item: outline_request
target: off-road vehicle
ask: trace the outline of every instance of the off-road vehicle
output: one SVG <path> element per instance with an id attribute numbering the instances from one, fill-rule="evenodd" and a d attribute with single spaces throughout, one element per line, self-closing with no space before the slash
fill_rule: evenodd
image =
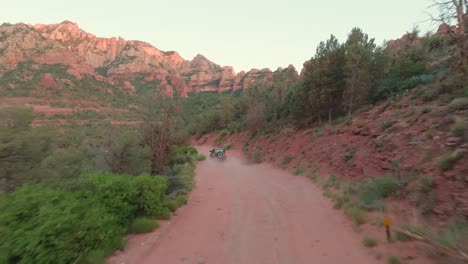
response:
<path id="1" fill-rule="evenodd" d="M 210 158 L 213 158 L 221 160 L 225 160 L 227 157 L 227 156 L 226 152 L 224 148 L 214 148 L 210 150 Z"/>

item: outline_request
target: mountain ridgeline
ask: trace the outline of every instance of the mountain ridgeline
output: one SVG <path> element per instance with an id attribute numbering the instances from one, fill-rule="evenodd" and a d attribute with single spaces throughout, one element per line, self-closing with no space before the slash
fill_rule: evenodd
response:
<path id="1" fill-rule="evenodd" d="M 42 87 L 49 88 L 80 86 L 80 79 L 89 78 L 119 87 L 126 93 L 143 95 L 149 91 L 161 90 L 168 96 L 177 95 L 183 97 L 203 91 L 213 91 L 220 92 L 242 90 L 258 82 L 270 85 L 279 73 L 286 71 L 291 72 L 294 77 L 298 75 L 293 66 L 273 71 L 269 69 L 242 71 L 236 74 L 231 66 L 222 67 L 210 61 L 202 55 L 198 55 L 190 61 L 184 59 L 175 51 L 162 51 L 145 42 L 137 41 L 128 41 L 121 38 L 99 38 L 80 29 L 77 24 L 67 21 L 58 24 L 44 25 L 6 24 L 0 25 L 0 76 L 7 74 L 9 70 L 14 70 L 19 64 L 26 62 L 51 66 L 59 64 L 66 66 L 66 75 L 49 72 L 45 68 L 39 78 L 53 79 L 48 82 L 42 82 Z M 7 91 L 17 89 L 19 80 L 1 78 L 1 91 L 4 96 L 15 92 Z M 20 79 L 29 77 L 25 76 L 16 76 Z M 106 86 L 102 84 L 96 86 Z"/>

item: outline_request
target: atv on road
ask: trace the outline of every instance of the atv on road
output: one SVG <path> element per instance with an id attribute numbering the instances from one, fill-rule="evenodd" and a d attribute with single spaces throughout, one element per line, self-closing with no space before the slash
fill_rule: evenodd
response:
<path id="1" fill-rule="evenodd" d="M 221 160 L 223 161 L 226 160 L 227 156 L 226 152 L 224 148 L 214 148 L 210 150 L 210 158 Z"/>

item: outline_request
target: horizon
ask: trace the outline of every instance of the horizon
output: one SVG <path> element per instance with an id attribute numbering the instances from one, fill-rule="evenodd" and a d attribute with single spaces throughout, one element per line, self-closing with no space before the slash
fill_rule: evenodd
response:
<path id="1" fill-rule="evenodd" d="M 103 6 L 84 12 L 78 12 L 93 2 L 89 0 L 82 1 L 82 5 L 72 8 L 56 0 L 50 0 L 45 3 L 29 4 L 30 8 L 21 7 L 24 0 L 6 4 L 0 11 L 5 23 L 46 24 L 57 24 L 67 21 L 75 23 L 83 30 L 98 37 L 106 38 L 115 37 L 146 42 L 163 51 L 175 51 L 186 60 L 191 60 L 199 53 L 211 61 L 222 66 L 232 66 L 235 72 L 268 68 L 275 71 L 279 67 L 284 68 L 291 64 L 300 72 L 304 62 L 314 56 L 316 47 L 322 41 L 326 41 L 332 33 L 342 44 L 353 27 L 359 27 L 380 45 L 387 40 L 399 38 L 414 27 L 418 26 L 422 34 L 433 31 L 435 27 L 427 22 L 430 0 L 418 0 L 403 4 L 404 0 L 397 0 L 391 3 L 376 3 L 370 0 L 362 0 L 351 3 L 341 3 L 342 8 L 336 9 L 332 3 L 321 3 L 321 8 L 316 11 L 311 7 L 319 1 L 293 0 L 295 5 L 275 2 L 268 2 L 270 9 L 253 2 L 250 7 L 240 10 L 233 6 L 233 11 L 225 14 L 226 19 L 224 23 L 212 23 L 209 17 L 217 12 L 207 12 L 225 10 L 229 4 L 221 4 L 211 0 L 203 0 L 193 7 L 193 3 L 185 3 L 189 8 L 179 8 L 176 3 L 152 3 L 147 0 L 135 0 L 133 7 L 144 2 L 158 10 L 163 7 L 169 11 L 154 17 L 147 10 L 137 9 L 142 16 L 133 16 L 126 7 L 114 2 L 114 13 L 104 12 L 104 19 L 94 15 L 96 11 L 100 11 Z M 249 17 L 248 21 L 240 22 L 241 28 L 228 19 L 236 16 L 236 10 L 244 12 L 243 16 Z M 181 11 L 180 17 L 168 25 L 161 23 L 172 19 L 170 10 Z M 330 17 L 320 10 L 333 10 L 337 15 Z M 257 17 L 250 17 L 252 11 L 266 10 Z M 44 9 L 51 10 L 46 18 L 42 16 Z M 307 14 L 308 10 L 315 11 L 315 16 Z M 399 11 L 397 20 L 393 20 L 395 12 Z M 119 16 L 123 11 L 127 16 Z M 378 19 L 381 23 L 371 23 Z M 192 11 L 201 11 L 197 14 L 193 14 Z M 279 23 L 282 18 L 287 20 Z M 93 3 L 99 7 L 100 3 Z M 347 11 L 353 11 L 354 15 Z"/>

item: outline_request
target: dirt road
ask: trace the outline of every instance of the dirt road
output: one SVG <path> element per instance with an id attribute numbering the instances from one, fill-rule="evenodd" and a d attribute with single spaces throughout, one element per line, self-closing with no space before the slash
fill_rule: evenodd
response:
<path id="1" fill-rule="evenodd" d="M 207 159 L 198 165 L 196 173 L 197 186 L 192 192 L 187 205 L 179 209 L 170 221 L 163 223 L 161 227 L 153 233 L 130 236 L 125 251 L 117 253 L 109 259 L 107 263 L 162 263 L 166 264 L 179 263 L 211 264 L 232 263 L 246 264 L 305 263 L 330 264 L 353 263 L 378 263 L 361 243 L 362 236 L 353 231 L 350 223 L 340 211 L 332 209 L 332 202 L 322 196 L 322 191 L 311 183 L 306 177 L 295 176 L 266 164 L 254 165 L 246 165 L 241 158 L 230 155 L 225 163 Z M 203 153 L 207 153 L 209 149 L 202 147 L 198 149 Z"/>

